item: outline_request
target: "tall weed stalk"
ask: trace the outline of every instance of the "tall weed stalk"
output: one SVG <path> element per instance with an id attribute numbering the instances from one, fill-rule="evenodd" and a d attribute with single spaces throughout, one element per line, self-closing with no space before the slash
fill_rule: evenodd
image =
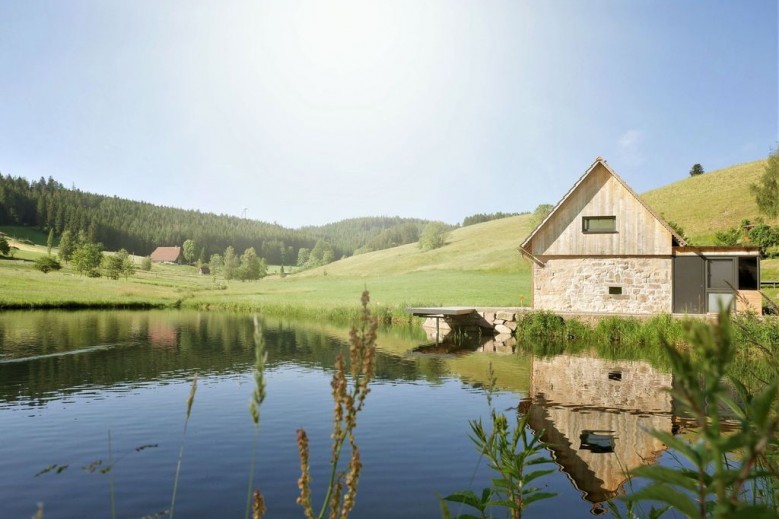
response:
<path id="1" fill-rule="evenodd" d="M 374 377 L 376 332 L 378 325 L 377 320 L 368 309 L 369 293 L 365 290 L 361 299 L 362 308 L 358 325 L 354 325 L 350 331 L 349 367 L 348 372 L 342 353 L 337 356 L 331 385 L 334 404 L 331 452 L 331 469 L 327 489 L 319 513 L 315 515 L 311 499 L 311 481 L 308 437 L 304 429 L 298 429 L 297 436 L 301 473 L 298 483 L 300 492 L 297 502 L 303 509 L 307 519 L 323 519 L 327 513 L 330 518 L 347 518 L 354 507 L 361 468 L 360 453 L 354 434 L 357 423 L 357 415 L 362 409 L 369 390 L 369 384 Z M 345 470 L 341 466 L 340 460 L 343 447 L 348 441 L 351 457 Z"/>
<path id="2" fill-rule="evenodd" d="M 251 511 L 254 519 L 259 519 L 265 512 L 264 498 L 258 489 L 253 489 L 259 438 L 260 407 L 266 397 L 266 389 L 264 377 L 264 371 L 267 355 L 261 328 L 257 317 L 255 314 L 254 323 L 255 361 L 254 370 L 255 388 L 249 406 L 250 415 L 255 428 L 250 469 L 245 516 L 248 519 Z"/>
<path id="3" fill-rule="evenodd" d="M 169 514 L 169 518 L 173 519 L 178 485 L 181 468 L 183 460 L 184 448 L 187 430 L 195 395 L 197 390 L 197 373 L 195 373 L 187 401 L 187 408 L 181 444 L 178 458 L 173 490 L 172 494 L 171 503 Z"/>

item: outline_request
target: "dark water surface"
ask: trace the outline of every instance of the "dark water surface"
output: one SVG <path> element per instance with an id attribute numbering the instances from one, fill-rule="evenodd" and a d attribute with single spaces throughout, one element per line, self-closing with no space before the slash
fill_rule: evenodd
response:
<path id="1" fill-rule="evenodd" d="M 247 407 L 254 387 L 254 327 L 251 315 L 187 311 L 0 312 L 0 518 L 29 518 L 43 502 L 46 518 L 111 517 L 111 488 L 118 518 L 137 518 L 169 509 L 192 378 L 198 372 L 197 391 L 186 435 L 175 515 L 184 518 L 244 517 L 254 429 Z M 500 354 L 475 347 L 455 353 L 438 348 L 418 348 L 429 341 L 420 329 L 394 329 L 380 333 L 377 378 L 358 421 L 357 436 L 364 465 L 354 517 L 440 518 L 439 497 L 465 488 L 479 491 L 489 483 L 489 473 L 468 438 L 468 420 L 489 415 L 483 388 L 489 363 L 494 364 L 500 390 L 493 404 L 499 409 L 515 408 L 523 398 L 534 428 L 545 429 L 555 472 L 541 482 L 560 497 L 531 505 L 526 517 L 589 517 L 600 510 L 602 501 L 625 491 L 623 467 L 660 458 L 664 451 L 644 431 L 645 426 L 671 430 L 671 407 L 661 389 L 671 378 L 642 363 L 566 356 L 537 359 L 517 354 Z M 296 503 L 299 468 L 295 430 L 305 427 L 310 440 L 315 503 L 321 498 L 328 471 L 331 412 L 330 380 L 336 355 L 346 347 L 347 330 L 327 325 L 266 319 L 262 329 L 268 355 L 266 400 L 261 409 L 260 438 L 255 484 L 265 495 L 269 517 L 303 517 Z M 99 471 L 113 461 L 113 470 L 103 475 Z M 56 469 L 35 475 L 54 464 Z"/>

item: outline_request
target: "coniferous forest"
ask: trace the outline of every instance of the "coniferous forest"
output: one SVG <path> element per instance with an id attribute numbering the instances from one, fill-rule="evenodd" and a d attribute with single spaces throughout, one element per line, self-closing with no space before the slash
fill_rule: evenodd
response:
<path id="1" fill-rule="evenodd" d="M 371 217 L 350 219 L 325 225 L 291 229 L 279 225 L 239 217 L 161 206 L 67 188 L 51 177 L 34 181 L 0 174 L 0 225 L 32 226 L 48 232 L 52 228 L 57 238 L 68 229 L 73 236 L 83 232 L 91 241 L 102 243 L 106 250 L 125 249 L 131 253 L 142 256 L 148 255 L 158 246 L 180 246 L 187 240 L 194 240 L 200 248 L 200 257 L 209 258 L 211 254 L 222 253 L 229 245 L 239 252 L 253 246 L 258 255 L 271 264 L 294 265 L 299 261 L 301 248 L 306 252 L 326 247 L 330 261 L 357 253 L 383 249 L 417 241 L 421 228 L 428 222 L 424 220 L 395 217 Z"/>

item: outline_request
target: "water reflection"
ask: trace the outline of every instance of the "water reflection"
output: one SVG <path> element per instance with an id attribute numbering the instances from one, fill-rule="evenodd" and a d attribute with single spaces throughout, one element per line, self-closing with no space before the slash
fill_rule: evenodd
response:
<path id="1" fill-rule="evenodd" d="M 655 429 L 671 433 L 673 426 L 672 399 L 664 389 L 672 385 L 672 375 L 660 372 L 644 362 L 610 360 L 562 355 L 554 357 L 533 359 L 530 392 L 524 409 L 529 413 L 531 428 L 544 431 L 543 439 L 551 446 L 556 462 L 587 501 L 593 503 L 592 513 L 606 512 L 601 503 L 625 492 L 626 472 L 643 464 L 655 462 L 666 446 L 646 432 Z"/>
<path id="2" fill-rule="evenodd" d="M 41 311 L 37 312 L 8 312 L 0 314 L 0 403 L 39 403 L 47 399 L 89 387 L 108 387 L 119 384 L 132 384 L 182 378 L 185 374 L 197 371 L 203 375 L 235 373 L 246 369 L 254 363 L 254 326 L 252 316 L 243 314 L 185 311 L 79 311 L 75 312 Z M 260 319 L 263 339 L 268 348 L 268 369 L 288 363 L 328 370 L 333 368 L 338 353 L 348 347 L 348 329 L 322 324 L 298 323 L 277 319 Z M 377 356 L 376 375 L 378 380 L 417 380 L 440 381 L 451 374 L 445 362 L 434 358 L 410 358 L 396 353 L 406 351 L 421 337 L 400 328 L 381 335 L 383 348 Z"/>
<path id="3" fill-rule="evenodd" d="M 533 428 L 543 431 L 561 471 L 554 491 L 570 493 L 578 516 L 624 490 L 624 471 L 655 458 L 664 447 L 644 432 L 645 427 L 671 431 L 671 401 L 660 389 L 671 385 L 670 375 L 660 373 L 644 363 L 565 356 L 541 358 L 516 353 L 513 341 L 474 334 L 432 343 L 419 328 L 394 327 L 379 334 L 375 389 L 365 421 L 366 455 L 372 454 L 373 477 L 366 476 L 364 500 L 380 511 L 385 489 L 406 486 L 407 516 L 426 517 L 438 512 L 435 494 L 465 487 L 478 462 L 467 438 L 467 422 L 487 409 L 478 387 L 488 384 L 488 366 L 492 366 L 508 407 L 526 395 L 523 406 Z M 61 459 L 44 449 L 53 441 L 45 435 L 71 438 L 70 449 L 58 446 L 56 452 L 80 453 L 89 461 L 91 446 L 102 440 L 107 426 L 139 435 L 127 441 L 129 446 L 160 442 L 161 449 L 175 446 L 181 430 L 174 414 L 181 409 L 193 371 L 202 376 L 194 421 L 201 420 L 201 453 L 188 447 L 194 468 L 243 459 L 242 449 L 226 450 L 231 441 L 250 430 L 244 404 L 251 390 L 249 373 L 254 360 L 254 327 L 251 315 L 188 311 L 0 312 L 0 406 L 7 442 L 15 448 L 4 455 L 10 467 L 27 474 Z M 329 374 L 337 355 L 347 347 L 348 330 L 342 327 L 263 318 L 262 333 L 268 352 L 267 367 L 274 397 L 265 402 L 268 420 L 278 420 L 264 435 L 293 431 L 308 419 L 329 426 Z M 282 467 L 297 467 L 293 440 L 290 454 L 269 438 L 270 451 L 293 458 L 269 462 L 269 479 Z M 138 480 L 167 474 L 168 461 L 148 460 L 158 468 L 138 466 Z M 216 470 L 225 488 L 243 488 L 229 466 Z M 46 479 L 23 483 L 37 486 L 26 491 L 31 499 L 46 498 Z M 193 491 L 190 501 L 201 507 L 216 506 L 217 498 Z M 2 511 L 14 503 L 0 505 L 0 516 L 21 516 L 21 510 Z M 150 496 L 149 503 L 137 505 L 142 514 L 156 509 Z M 282 488 L 276 502 L 294 503 Z M 588 503 L 583 503 L 568 481 L 581 492 Z M 224 439 L 225 451 L 214 443 L 214 438 Z M 72 490 L 85 493 L 81 479 Z M 294 470 L 281 480 L 295 482 Z M 329 430 L 318 435 L 327 439 Z"/>

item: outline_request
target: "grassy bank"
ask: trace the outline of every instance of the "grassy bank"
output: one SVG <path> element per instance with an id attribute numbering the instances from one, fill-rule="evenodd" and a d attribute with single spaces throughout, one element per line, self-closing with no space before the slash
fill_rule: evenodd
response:
<path id="1" fill-rule="evenodd" d="M 45 245 L 11 241 L 18 248 L 13 259 L 0 259 L 0 309 L 19 308 L 144 307 L 183 307 L 261 312 L 265 314 L 350 321 L 355 312 L 354 299 L 365 287 L 371 292 L 376 311 L 384 322 L 409 321 L 403 309 L 408 306 L 529 306 L 531 277 L 529 264 L 520 258 L 516 250 L 517 245 L 530 231 L 530 215 L 522 215 L 456 229 L 451 234 L 443 248 L 422 252 L 413 244 L 346 258 L 326 266 L 280 277 L 277 266 L 271 269 L 274 274 L 258 281 L 244 282 L 199 275 L 194 267 L 155 264 L 150 272 L 139 271 L 128 279 L 89 278 L 80 275 L 67 265 L 61 271 L 44 274 L 34 269 L 32 260 L 47 253 Z M 762 261 L 763 278 L 779 280 L 779 260 Z M 779 288 L 766 291 L 774 300 L 779 300 Z"/>
<path id="2" fill-rule="evenodd" d="M 46 246 L 14 243 L 20 249 L 13 260 L 0 260 L 0 275 L 4 283 L 0 295 L 0 308 L 104 307 L 109 306 L 124 307 L 138 305 L 224 309 L 261 312 L 267 314 L 347 320 L 355 313 L 354 299 L 366 286 L 371 292 L 376 310 L 384 321 L 409 320 L 403 309 L 408 306 L 458 305 L 463 306 L 516 306 L 529 303 L 530 285 L 530 268 L 516 253 L 516 243 L 529 229 L 526 215 L 458 229 L 452 233 L 444 248 L 422 253 L 414 244 L 348 258 L 323 267 L 286 276 L 272 275 L 258 281 L 244 282 L 199 275 L 194 267 L 155 264 L 150 272 L 139 271 L 128 279 L 86 278 L 65 265 L 62 271 L 44 274 L 34 269 L 31 261 L 46 253 Z"/>

